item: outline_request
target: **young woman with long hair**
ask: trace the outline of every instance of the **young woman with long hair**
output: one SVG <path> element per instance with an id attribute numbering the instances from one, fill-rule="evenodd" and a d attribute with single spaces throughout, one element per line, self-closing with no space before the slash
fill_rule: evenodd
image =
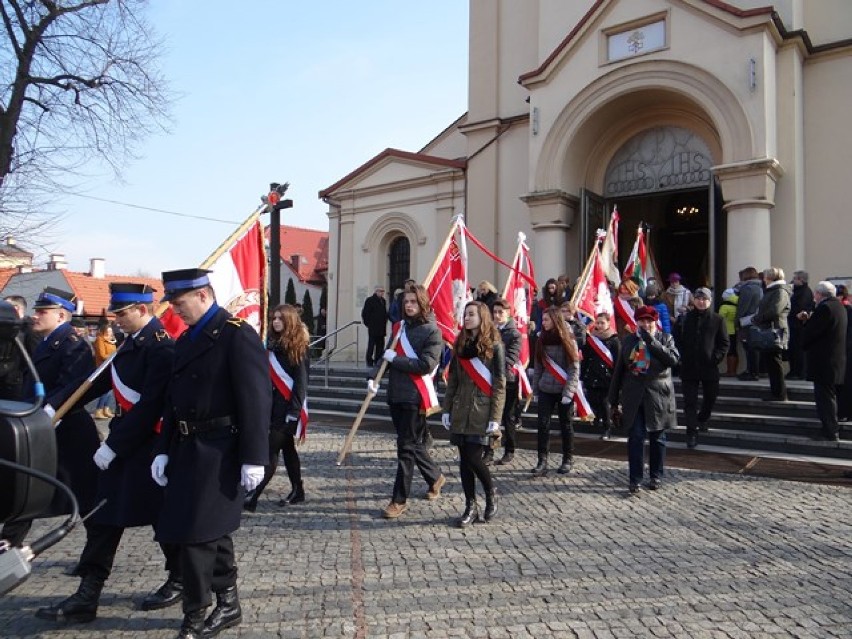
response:
<path id="1" fill-rule="evenodd" d="M 562 462 L 557 472 L 561 474 L 569 474 L 573 463 L 573 428 L 571 409 L 579 378 L 580 362 L 576 341 L 572 332 L 564 320 L 558 307 L 549 307 L 542 316 L 542 331 L 536 344 L 534 364 L 533 393 L 537 395 L 538 417 L 538 462 L 532 473 L 536 476 L 547 475 L 550 434 L 550 425 L 553 409 L 557 407 L 562 439 Z"/>
<path id="2" fill-rule="evenodd" d="M 442 425 L 451 432 L 451 442 L 458 447 L 460 474 L 466 501 L 465 510 L 458 522 L 459 527 L 466 527 L 480 518 L 476 496 L 475 479 L 479 478 L 485 491 L 486 503 L 483 517 L 486 522 L 491 521 L 497 512 L 497 503 L 493 479 L 483 457 L 484 448 L 490 445 L 490 435 L 499 431 L 505 397 L 505 368 L 504 349 L 500 333 L 494 324 L 487 304 L 475 300 L 464 307 L 463 328 L 459 333 L 454 344 L 454 357 L 451 361 L 447 389 L 443 403 Z"/>
<path id="3" fill-rule="evenodd" d="M 280 500 L 279 505 L 294 505 L 306 501 L 301 472 L 301 466 L 295 442 L 297 435 L 302 442 L 306 436 L 302 413 L 306 398 L 309 333 L 301 319 L 298 310 L 293 306 L 284 304 L 276 307 L 271 314 L 271 328 L 268 344 L 270 355 L 270 371 L 273 387 L 273 402 L 270 422 L 269 443 L 269 464 L 265 469 L 264 478 L 255 490 L 247 495 L 244 505 L 244 509 L 254 512 L 260 495 L 275 474 L 279 453 L 283 456 L 285 466 L 291 485 L 291 491 L 286 497 Z"/>

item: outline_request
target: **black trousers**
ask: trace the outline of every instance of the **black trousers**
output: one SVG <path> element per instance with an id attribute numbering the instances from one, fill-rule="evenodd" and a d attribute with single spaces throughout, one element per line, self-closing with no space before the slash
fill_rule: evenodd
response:
<path id="1" fill-rule="evenodd" d="M 837 414 L 837 401 L 836 386 L 833 384 L 827 384 L 814 382 L 814 396 L 817 412 L 822 425 L 823 434 L 829 437 L 833 437 L 839 434 L 839 426 Z"/>
<path id="2" fill-rule="evenodd" d="M 369 335 L 368 338 L 366 354 L 366 363 L 368 366 L 372 366 L 381 359 L 384 352 L 385 339 L 385 335 Z"/>
<path id="3" fill-rule="evenodd" d="M 465 442 L 458 446 L 460 475 L 466 500 L 472 500 L 476 499 L 475 479 L 478 478 L 482 484 L 486 494 L 493 494 L 494 490 L 493 480 L 489 469 L 483 459 L 483 454 L 486 447 L 481 444 Z"/>
<path id="4" fill-rule="evenodd" d="M 805 376 L 805 366 L 803 350 L 801 344 L 801 333 L 802 329 L 796 319 L 789 322 L 789 336 L 788 353 L 789 375 L 801 377 Z"/>
<path id="5" fill-rule="evenodd" d="M 184 614 L 189 614 L 210 606 L 212 602 L 211 591 L 218 593 L 236 585 L 237 569 L 235 561 L 233 543 L 230 535 L 226 535 L 215 540 L 197 544 L 183 544 L 179 546 L 180 562 L 184 584 L 183 607 Z"/>
<path id="6" fill-rule="evenodd" d="M 265 488 L 274 476 L 277 469 L 279 453 L 282 455 L 290 483 L 294 489 L 302 485 L 301 467 L 300 460 L 295 444 L 295 439 L 294 435 L 282 429 L 272 428 L 269 434 L 269 463 L 265 468 L 263 479 L 254 492 L 254 499 L 259 498 Z"/>
<path id="7" fill-rule="evenodd" d="M 93 523 L 87 529 L 87 536 L 85 545 L 80 557 L 79 564 L 81 575 L 94 577 L 102 582 L 106 581 L 111 573 L 116 553 L 124 532 L 124 527 L 106 525 Z M 160 547 L 165 558 L 165 566 L 170 578 L 181 581 L 179 546 L 172 544 L 166 544 L 161 543 Z"/>
<path id="8" fill-rule="evenodd" d="M 684 414 L 688 436 L 696 436 L 700 424 L 709 420 L 719 393 L 719 380 L 681 380 L 681 385 L 684 402 Z M 702 388 L 702 399 L 700 411 L 698 407 L 698 400 L 699 388 Z"/>
<path id="9" fill-rule="evenodd" d="M 393 503 L 405 503 L 409 496 L 415 463 L 430 489 L 441 475 L 441 471 L 432 459 L 424 442 L 424 436 L 426 428 L 425 416 L 421 414 L 418 406 L 405 404 L 390 404 L 389 408 L 397 436 L 397 457 L 398 461 L 392 499 Z"/>
<path id="10" fill-rule="evenodd" d="M 601 426 L 604 430 L 612 427 L 611 405 L 608 400 L 608 388 L 584 387 L 586 397 L 590 405 L 595 416 L 594 423 L 597 426 Z"/>
<path id="11" fill-rule="evenodd" d="M 537 447 L 539 456 L 545 455 L 549 452 L 550 426 L 553 409 L 556 406 L 562 438 L 562 456 L 568 458 L 572 458 L 574 447 L 573 443 L 574 433 L 570 410 L 572 405 L 561 404 L 562 393 L 549 393 L 540 391 L 538 395 L 538 438 Z"/>
<path id="12" fill-rule="evenodd" d="M 519 400 L 518 394 L 519 386 L 519 381 L 506 381 L 505 400 L 501 421 L 504 431 L 503 435 L 504 439 L 504 453 L 514 453 L 516 449 L 518 420 L 516 412 L 518 408 Z"/>
<path id="13" fill-rule="evenodd" d="M 787 400 L 787 395 L 786 384 L 782 364 L 782 358 L 783 352 L 779 349 L 768 351 L 764 351 L 761 355 L 761 361 L 765 364 L 770 384 L 770 391 L 773 398 L 780 400 Z"/>

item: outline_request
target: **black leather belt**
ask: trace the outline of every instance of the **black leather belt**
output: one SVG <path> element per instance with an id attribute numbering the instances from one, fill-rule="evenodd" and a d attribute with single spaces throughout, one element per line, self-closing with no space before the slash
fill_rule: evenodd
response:
<path id="1" fill-rule="evenodd" d="M 221 429 L 230 428 L 233 432 L 237 432 L 233 416 L 224 416 L 203 420 L 193 420 L 195 421 L 181 420 L 177 421 L 178 430 L 182 436 L 187 436 Z"/>

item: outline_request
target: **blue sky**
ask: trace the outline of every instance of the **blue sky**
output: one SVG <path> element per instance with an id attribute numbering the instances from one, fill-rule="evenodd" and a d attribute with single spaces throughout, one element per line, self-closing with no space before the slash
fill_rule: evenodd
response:
<path id="1" fill-rule="evenodd" d="M 326 206 L 316 194 L 389 146 L 415 152 L 467 109 L 468 3 L 464 0 L 403 1 L 399 0 L 288 2 L 281 0 L 172 0 L 152 3 L 150 19 L 167 44 L 161 64 L 178 98 L 169 132 L 151 136 L 136 150 L 142 157 L 125 166 L 122 184 L 103 171 L 75 189 L 79 194 L 187 214 L 233 221 L 232 225 L 190 219 L 69 195 L 63 199 L 64 216 L 51 249 L 66 256 L 71 270 L 88 271 L 90 257 L 105 257 L 107 273 L 159 275 L 159 271 L 196 266 L 259 204 L 271 181 L 288 181 L 295 208 L 282 214 L 282 223 L 327 230 Z"/>

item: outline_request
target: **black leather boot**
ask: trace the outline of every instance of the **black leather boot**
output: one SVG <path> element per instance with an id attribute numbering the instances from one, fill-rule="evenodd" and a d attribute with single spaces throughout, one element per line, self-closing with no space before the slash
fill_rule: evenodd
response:
<path id="1" fill-rule="evenodd" d="M 538 477 L 542 477 L 547 474 L 548 466 L 548 457 L 547 453 L 539 453 L 538 462 L 535 468 L 531 471 L 534 476 Z"/>
<path id="2" fill-rule="evenodd" d="M 189 613 L 185 613 L 179 633 L 175 639 L 200 639 L 204 636 L 203 632 L 205 621 L 204 621 L 206 609 L 203 609 Z"/>
<path id="3" fill-rule="evenodd" d="M 305 494 L 302 482 L 298 483 L 293 487 L 288 495 L 280 501 L 280 505 L 294 505 L 302 503 L 305 501 Z"/>
<path id="4" fill-rule="evenodd" d="M 247 493 L 246 494 L 243 505 L 243 510 L 250 512 L 256 512 L 259 495 L 256 489 Z"/>
<path id="5" fill-rule="evenodd" d="M 165 608 L 175 604 L 182 600 L 183 592 L 183 585 L 180 580 L 170 575 L 168 579 L 155 591 L 147 596 L 141 604 L 141 610 L 146 611 L 156 610 Z"/>
<path id="6" fill-rule="evenodd" d="M 557 470 L 557 474 L 567 474 L 571 472 L 573 461 L 571 456 L 563 455 L 561 464 Z"/>
<path id="7" fill-rule="evenodd" d="M 92 576 L 87 576 L 82 579 L 76 592 L 72 595 L 54 606 L 40 608 L 36 613 L 37 618 L 64 623 L 85 623 L 93 621 L 96 617 L 100 595 L 103 587 L 103 581 Z"/>
<path id="8" fill-rule="evenodd" d="M 203 623 L 203 638 L 213 637 L 217 635 L 223 630 L 240 624 L 242 617 L 238 594 L 236 584 L 217 594 L 216 592 L 217 604 L 213 611 Z"/>
<path id="9" fill-rule="evenodd" d="M 489 522 L 496 516 L 498 509 L 496 491 L 486 493 L 486 500 L 483 518 L 485 522 Z"/>
<path id="10" fill-rule="evenodd" d="M 466 502 L 466 507 L 464 512 L 458 522 L 459 528 L 464 528 L 479 520 L 479 513 L 478 504 L 475 499 L 468 499 Z"/>

